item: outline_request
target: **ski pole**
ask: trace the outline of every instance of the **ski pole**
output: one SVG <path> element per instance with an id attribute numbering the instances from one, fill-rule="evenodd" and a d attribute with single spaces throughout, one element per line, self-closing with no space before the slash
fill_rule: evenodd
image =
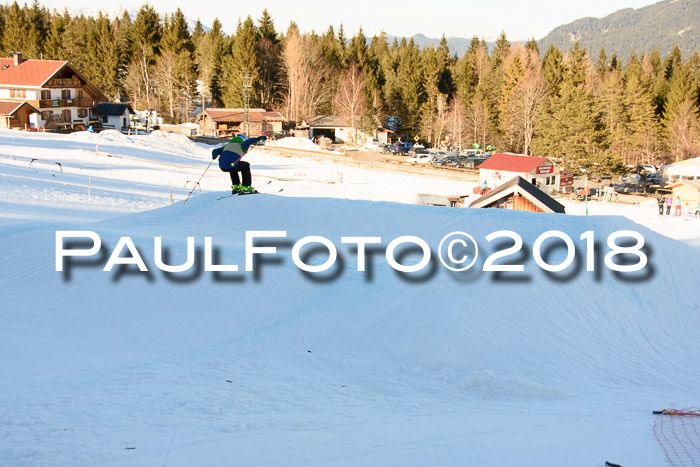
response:
<path id="1" fill-rule="evenodd" d="M 183 203 L 184 205 L 193 193 L 198 185 L 199 185 L 201 180 L 213 162 L 213 159 L 208 165 L 203 173 L 195 184 L 193 188 L 186 199 L 185 199 Z"/>

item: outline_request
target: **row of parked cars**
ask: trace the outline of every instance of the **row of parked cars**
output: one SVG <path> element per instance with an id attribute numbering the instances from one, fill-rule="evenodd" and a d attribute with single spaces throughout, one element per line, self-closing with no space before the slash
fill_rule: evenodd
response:
<path id="1" fill-rule="evenodd" d="M 406 161 L 410 163 L 425 164 L 429 164 L 433 166 L 459 168 L 475 168 L 489 156 L 481 151 L 469 150 L 463 153 L 428 150 L 421 145 L 415 145 L 403 142 L 393 144 L 386 145 L 382 148 L 382 152 L 388 154 L 409 156 Z"/>

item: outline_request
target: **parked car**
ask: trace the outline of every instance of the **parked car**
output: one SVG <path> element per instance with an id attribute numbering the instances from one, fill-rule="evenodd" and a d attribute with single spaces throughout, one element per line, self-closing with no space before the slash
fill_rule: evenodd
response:
<path id="1" fill-rule="evenodd" d="M 436 166 L 449 167 L 459 167 L 463 164 L 459 157 L 452 156 L 447 157 L 443 157 L 433 161 L 429 164 Z"/>
<path id="2" fill-rule="evenodd" d="M 423 164 L 427 164 L 429 163 L 433 160 L 433 156 L 427 153 L 417 153 L 419 154 L 415 154 L 407 159 L 407 162 Z"/>
<path id="3" fill-rule="evenodd" d="M 406 155 L 408 151 L 412 147 L 410 143 L 398 142 L 400 143 L 395 143 L 389 146 L 388 149 L 388 153 L 396 155 Z"/>
<path id="4" fill-rule="evenodd" d="M 429 151 L 424 148 L 417 148 L 414 146 L 415 147 L 409 149 L 407 152 L 408 155 L 411 156 L 418 154 L 429 154 Z"/>

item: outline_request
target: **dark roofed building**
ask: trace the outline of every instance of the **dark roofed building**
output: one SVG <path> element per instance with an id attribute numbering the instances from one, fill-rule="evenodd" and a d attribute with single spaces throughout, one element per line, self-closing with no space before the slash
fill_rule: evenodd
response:
<path id="1" fill-rule="evenodd" d="M 244 109 L 240 108 L 207 108 L 200 116 L 199 124 L 204 135 L 215 136 L 231 135 L 244 132 Z M 282 125 L 284 121 L 284 117 L 278 112 L 261 109 L 249 109 L 250 134 L 246 136 L 259 136 L 267 132 L 277 133 L 282 131 Z"/>
<path id="2" fill-rule="evenodd" d="M 560 213 L 565 214 L 565 207 L 559 203 L 547 194 L 521 177 L 518 176 L 505 183 L 487 193 L 471 203 L 469 207 L 480 208 L 497 208 L 536 212 Z"/>
<path id="3" fill-rule="evenodd" d="M 132 107 L 127 103 L 112 103 L 104 102 L 95 105 L 94 110 L 98 117 L 102 127 L 115 129 L 119 131 L 129 128 L 130 122 L 130 115 L 135 113 Z"/>
<path id="4" fill-rule="evenodd" d="M 332 115 L 316 115 L 304 119 L 302 125 L 309 128 L 309 137 L 313 139 L 323 137 L 329 138 L 332 142 L 341 143 L 353 142 L 353 132 L 348 118 Z M 356 117 L 356 124 L 360 122 Z M 357 131 L 361 134 L 361 129 Z"/>

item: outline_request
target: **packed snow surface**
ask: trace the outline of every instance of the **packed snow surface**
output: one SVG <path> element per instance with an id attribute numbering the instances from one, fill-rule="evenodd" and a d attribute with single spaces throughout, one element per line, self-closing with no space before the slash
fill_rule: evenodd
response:
<path id="1" fill-rule="evenodd" d="M 469 194 L 473 184 L 350 169 L 313 160 L 282 158 L 256 151 L 249 155 L 259 189 L 283 187 L 283 193 L 223 198 L 230 181 L 213 163 L 186 204 L 182 203 L 209 163 L 211 147 L 159 134 L 127 137 L 116 133 L 58 135 L 0 132 L 0 297 L 0 465 L 545 465 L 601 465 L 607 460 L 627 465 L 666 465 L 663 451 L 654 439 L 652 409 L 697 406 L 700 383 L 700 311 L 697 274 L 699 221 L 652 217 L 655 206 L 588 205 L 605 215 L 580 216 L 581 205 L 566 205 L 570 216 L 409 205 L 415 193 Z M 644 235 L 649 263 L 640 273 L 614 273 L 602 265 L 610 233 L 628 229 Z M 560 273 L 546 273 L 532 259 L 536 237 L 553 228 L 567 234 L 577 246 L 573 266 Z M 433 249 L 433 261 L 419 273 L 398 273 L 384 258 L 388 243 L 401 236 L 419 236 Z M 446 270 L 436 258 L 441 238 L 454 231 L 469 232 L 480 246 L 479 259 L 471 270 L 459 273 Z M 88 230 L 99 234 L 104 248 L 96 257 L 68 259 L 64 273 L 55 271 L 56 230 Z M 339 259 L 326 273 L 304 273 L 293 263 L 293 245 L 306 236 L 323 236 L 335 244 Z M 524 249 L 499 262 L 524 264 L 523 273 L 482 272 L 486 256 L 513 243 L 484 240 L 488 234 L 504 229 L 519 233 Z M 253 272 L 246 272 L 246 231 L 286 231 L 286 237 L 259 242 L 278 248 L 276 254 L 261 254 Z M 130 237 L 149 270 L 143 273 L 132 265 L 102 271 L 121 237 Z M 188 237 L 195 237 L 195 266 L 183 273 L 165 273 L 155 266 L 154 237 L 162 237 L 165 264 L 186 263 Z M 358 251 L 341 237 L 381 236 L 381 244 L 367 246 L 367 270 L 358 272 Z M 212 239 L 215 264 L 240 266 L 238 272 L 205 272 L 205 236 Z M 587 231 L 595 232 L 596 271 L 586 271 L 586 247 L 580 236 Z M 328 258 L 328 250 L 310 245 L 301 250 L 303 260 L 318 266 Z M 415 264 L 422 258 L 418 250 L 396 250 L 402 263 Z M 552 264 L 563 262 L 566 251 L 558 246 L 545 255 Z M 670 238 L 672 232 L 682 232 L 684 243 Z M 639 218 L 655 231 L 629 219 Z"/>

